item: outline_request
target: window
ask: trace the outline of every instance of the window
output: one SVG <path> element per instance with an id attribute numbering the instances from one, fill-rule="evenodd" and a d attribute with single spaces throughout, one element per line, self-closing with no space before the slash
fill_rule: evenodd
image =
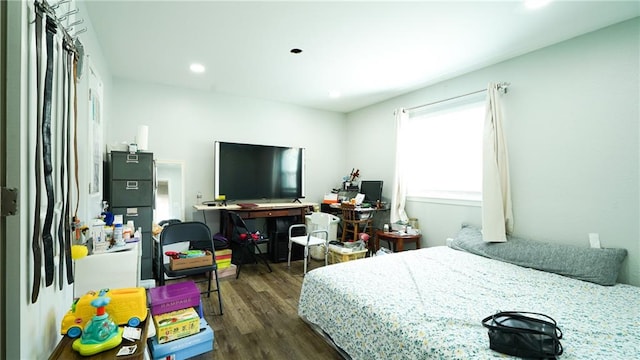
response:
<path id="1" fill-rule="evenodd" d="M 407 197 L 468 200 L 480 201 L 482 189 L 482 147 L 485 110 L 484 94 L 482 93 L 426 107 L 409 113 L 406 129 L 402 138 L 403 153 L 407 155 L 401 166 L 407 180 Z"/>

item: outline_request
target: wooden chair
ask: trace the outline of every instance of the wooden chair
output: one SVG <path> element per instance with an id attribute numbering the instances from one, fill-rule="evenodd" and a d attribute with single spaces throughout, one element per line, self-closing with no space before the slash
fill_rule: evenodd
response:
<path id="1" fill-rule="evenodd" d="M 342 242 L 349 241 L 355 241 L 359 240 L 357 235 L 363 232 L 369 234 L 372 239 L 373 237 L 373 217 L 371 213 L 362 214 L 361 212 L 357 211 L 355 205 L 346 203 L 342 203 L 341 206 L 343 227 L 342 236 Z M 347 234 L 352 234 L 352 236 L 347 236 Z"/>

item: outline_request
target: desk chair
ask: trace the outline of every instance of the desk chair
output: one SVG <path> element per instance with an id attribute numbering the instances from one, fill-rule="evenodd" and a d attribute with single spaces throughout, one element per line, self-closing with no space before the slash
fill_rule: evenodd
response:
<path id="1" fill-rule="evenodd" d="M 359 240 L 358 235 L 363 232 L 369 234 L 371 239 L 373 237 L 373 218 L 372 214 L 366 214 L 366 217 L 361 218 L 360 214 L 356 209 L 355 205 L 346 203 L 342 203 L 341 206 L 343 226 L 342 237 L 342 242 L 349 241 L 355 241 Z M 347 234 L 352 234 L 352 236 L 347 236 Z"/>
<path id="2" fill-rule="evenodd" d="M 309 256 L 309 248 L 312 246 L 324 245 L 324 252 L 325 266 L 328 265 L 329 232 L 330 224 L 334 217 L 330 214 L 319 212 L 315 212 L 310 215 L 310 224 L 308 224 L 317 230 L 311 230 L 304 224 L 295 224 L 290 226 L 288 232 L 289 237 L 288 250 L 288 266 L 290 269 L 292 246 L 294 243 L 304 247 L 304 275 L 307 271 L 307 263 Z M 304 229 L 304 235 L 292 236 L 296 228 L 300 228 Z"/>
<path id="3" fill-rule="evenodd" d="M 160 234 L 158 258 L 162 260 L 164 252 L 163 248 L 169 245 L 182 242 L 189 242 L 189 250 L 207 250 L 214 254 L 214 248 L 212 235 L 208 226 L 201 222 L 192 221 L 194 222 L 177 222 L 165 225 L 165 226 Z M 207 291 L 201 292 L 202 295 L 206 293 L 208 298 L 212 292 L 217 292 L 220 312 L 221 316 L 223 312 L 216 262 L 214 258 L 212 265 L 178 270 L 172 270 L 169 263 L 162 264 L 159 276 L 159 286 L 165 285 L 165 274 L 171 277 L 175 277 L 199 275 L 205 275 L 207 280 L 200 280 L 195 282 L 208 282 Z M 216 289 L 211 289 L 212 275 L 215 275 Z"/>
<path id="4" fill-rule="evenodd" d="M 240 254 L 238 257 L 234 257 L 238 263 L 237 262 L 236 280 L 239 276 L 241 268 L 248 258 L 254 263 L 258 263 L 255 252 L 255 248 L 259 252 L 258 257 L 264 262 L 270 273 L 272 270 L 258 244 L 267 244 L 270 240 L 255 231 L 250 231 L 242 218 L 236 212 L 227 212 L 231 221 L 233 229 L 232 230 L 231 242 L 236 245 L 233 251 L 234 253 L 239 250 Z"/>

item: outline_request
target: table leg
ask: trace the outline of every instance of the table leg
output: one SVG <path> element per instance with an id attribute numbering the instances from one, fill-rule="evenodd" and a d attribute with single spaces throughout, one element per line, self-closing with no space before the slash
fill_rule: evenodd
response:
<path id="1" fill-rule="evenodd" d="M 403 247 L 404 239 L 402 237 L 398 237 L 400 238 L 397 238 L 396 247 L 396 252 L 400 252 L 403 251 Z"/>

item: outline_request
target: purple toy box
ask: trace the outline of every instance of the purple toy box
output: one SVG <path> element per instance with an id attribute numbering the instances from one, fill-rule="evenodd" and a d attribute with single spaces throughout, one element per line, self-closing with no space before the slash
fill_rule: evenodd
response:
<path id="1" fill-rule="evenodd" d="M 200 292 L 194 281 L 186 281 L 173 284 L 153 288 L 149 289 L 151 309 L 152 316 L 165 313 L 190 307 L 200 307 Z"/>

